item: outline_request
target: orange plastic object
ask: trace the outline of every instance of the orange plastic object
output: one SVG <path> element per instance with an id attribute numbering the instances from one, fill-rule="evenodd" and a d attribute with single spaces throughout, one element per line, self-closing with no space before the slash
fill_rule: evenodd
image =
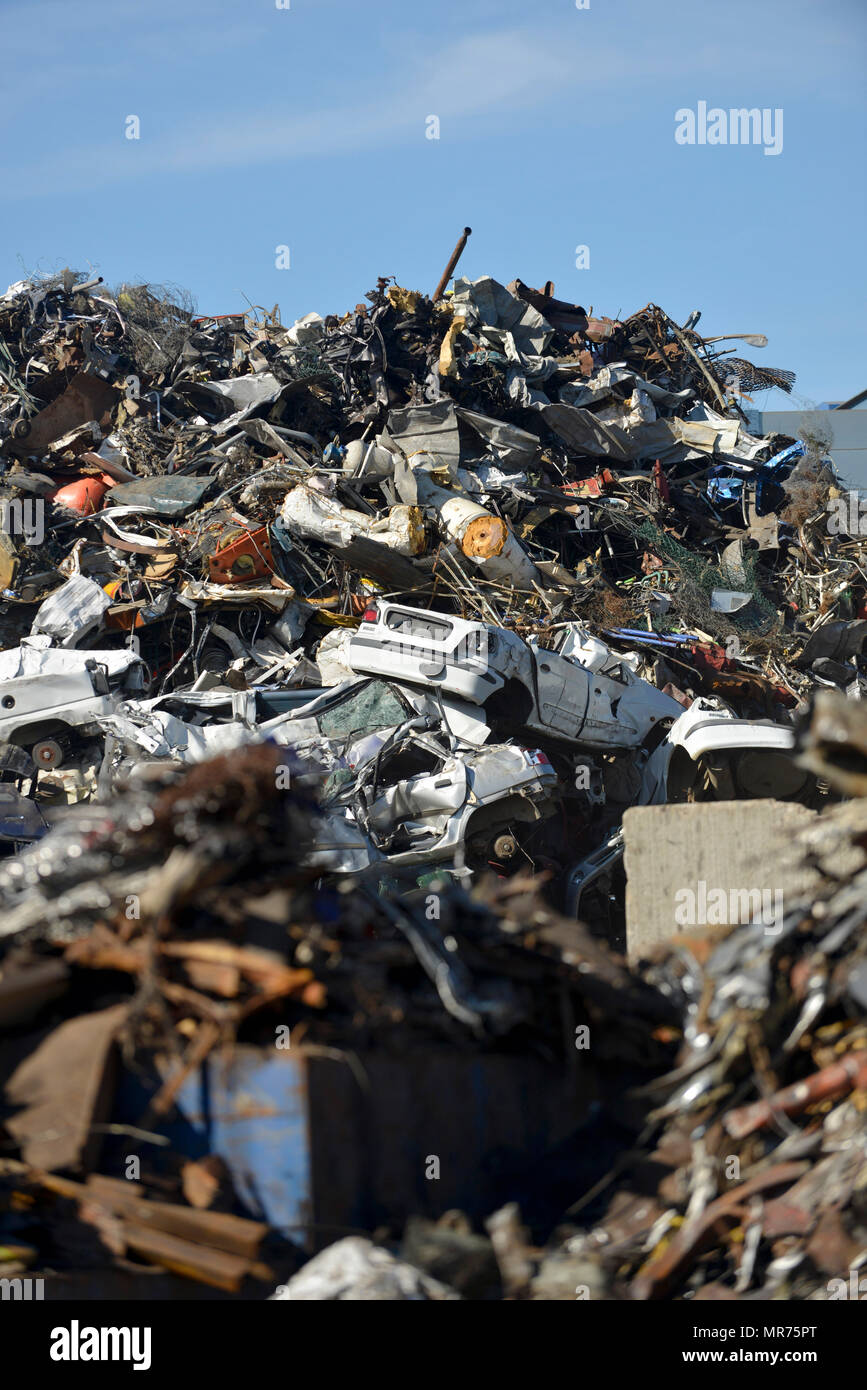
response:
<path id="1" fill-rule="evenodd" d="M 216 553 L 209 558 L 209 577 L 212 582 L 226 584 L 243 582 L 268 576 L 273 572 L 273 561 L 267 526 L 254 531 L 231 532 L 218 546 Z"/>
<path id="2" fill-rule="evenodd" d="M 97 477 L 88 476 L 79 478 L 59 488 L 53 495 L 52 500 L 82 515 L 92 515 L 101 508 L 103 498 L 108 490 L 108 485 Z"/>

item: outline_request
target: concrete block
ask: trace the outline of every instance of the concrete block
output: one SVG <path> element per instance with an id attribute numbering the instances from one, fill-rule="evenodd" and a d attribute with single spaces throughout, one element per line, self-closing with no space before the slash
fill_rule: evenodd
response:
<path id="1" fill-rule="evenodd" d="M 627 955 L 633 960 L 647 955 L 654 946 L 679 934 L 708 935 L 740 922 L 759 919 L 773 932 L 794 883 L 786 858 L 794 835 L 809 824 L 817 813 L 795 803 L 764 799 L 741 802 L 697 803 L 630 808 L 624 815 L 627 940 Z"/>

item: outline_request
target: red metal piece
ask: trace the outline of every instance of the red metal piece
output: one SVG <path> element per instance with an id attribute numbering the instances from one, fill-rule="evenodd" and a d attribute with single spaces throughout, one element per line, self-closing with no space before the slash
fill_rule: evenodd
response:
<path id="1" fill-rule="evenodd" d="M 666 503 L 670 502 L 670 489 L 668 481 L 662 469 L 660 461 L 656 460 L 653 467 L 653 476 L 654 484 L 659 495 Z"/>
<path id="2" fill-rule="evenodd" d="M 268 529 L 263 527 L 253 532 L 246 531 L 218 548 L 214 555 L 209 558 L 209 575 L 212 582 L 225 584 L 240 583 L 256 578 L 263 578 L 273 573 L 273 562 Z"/>
<path id="3" fill-rule="evenodd" d="M 724 1119 L 725 1130 L 734 1138 L 741 1139 L 769 1125 L 777 1114 L 790 1116 L 800 1114 L 812 1103 L 846 1094 L 852 1089 L 867 1089 L 867 1051 L 846 1054 L 839 1060 L 804 1079 L 775 1093 L 771 1096 L 731 1111 Z"/>

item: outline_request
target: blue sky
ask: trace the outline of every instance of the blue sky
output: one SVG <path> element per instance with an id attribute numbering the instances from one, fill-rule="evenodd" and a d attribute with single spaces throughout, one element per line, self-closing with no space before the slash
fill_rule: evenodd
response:
<path id="1" fill-rule="evenodd" d="M 106 277 L 182 284 L 210 314 L 279 302 L 285 323 L 308 311 L 343 312 L 361 299 L 380 273 L 431 292 L 463 225 L 474 227 L 460 270 L 539 285 L 552 278 L 558 295 L 608 315 L 625 315 L 654 300 L 680 321 L 700 307 L 704 333 L 765 332 L 770 345 L 743 355 L 798 372 L 794 405 L 844 398 L 867 386 L 863 330 L 867 17 L 864 0 L 592 0 L 580 11 L 573 0 L 443 0 L 424 6 L 381 0 L 251 0 L 5 0 L 0 9 L 3 217 L 0 221 L 0 281 L 74 265 Z M 679 145 L 674 139 L 676 110 L 709 106 L 783 109 L 783 149 L 774 157 L 751 145 Z M 761 408 L 781 408 L 787 399 L 775 391 L 756 397 Z M 590 247 L 589 269 L 575 268 L 577 245 Z M 275 266 L 277 246 L 289 246 L 289 269 Z M 140 118 L 140 139 L 125 138 L 130 115 Z M 427 117 L 439 119 L 439 139 L 426 139 Z"/>

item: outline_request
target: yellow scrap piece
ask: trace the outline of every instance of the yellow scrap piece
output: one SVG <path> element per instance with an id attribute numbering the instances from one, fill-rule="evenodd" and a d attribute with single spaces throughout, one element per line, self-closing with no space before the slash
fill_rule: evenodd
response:
<path id="1" fill-rule="evenodd" d="M 463 317 L 455 316 L 450 324 L 441 344 L 439 358 L 439 377 L 457 376 L 457 372 L 454 354 L 454 345 L 456 337 L 464 329 L 466 321 Z"/>
<path id="2" fill-rule="evenodd" d="M 419 291 L 411 291 L 401 287 L 394 285 L 387 289 L 386 296 L 393 307 L 403 312 L 411 314 L 416 312 L 422 296 Z"/>

